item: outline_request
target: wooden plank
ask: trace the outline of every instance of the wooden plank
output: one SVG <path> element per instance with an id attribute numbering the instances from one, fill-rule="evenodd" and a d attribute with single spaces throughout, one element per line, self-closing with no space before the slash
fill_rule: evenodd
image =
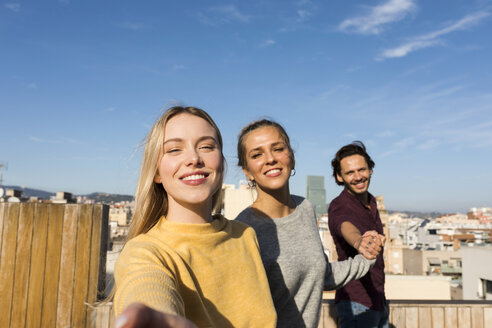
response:
<path id="1" fill-rule="evenodd" d="M 2 245 L 2 251 L 0 263 L 0 308 L 2 313 L 0 316 L 0 327 L 9 327 L 10 325 L 11 314 L 13 295 L 13 289 L 15 266 L 16 247 L 19 218 L 20 203 L 10 203 L 5 205 L 6 208 L 4 214 Z"/>
<path id="2" fill-rule="evenodd" d="M 75 262 L 77 233 L 77 224 L 79 211 L 79 207 L 75 204 L 66 204 L 65 207 L 63 230 L 63 234 L 60 263 L 60 275 L 58 289 L 57 316 L 56 327 L 71 327 L 72 312 L 71 314 L 73 299 Z"/>
<path id="3" fill-rule="evenodd" d="M 484 317 L 484 309 L 481 307 L 475 307 L 475 306 L 471 308 L 471 327 L 476 328 L 485 328 L 483 319 Z M 492 324 L 492 321 L 489 322 Z"/>
<path id="4" fill-rule="evenodd" d="M 445 327 L 458 327 L 457 311 L 456 307 L 446 306 L 444 310 L 444 315 Z"/>
<path id="5" fill-rule="evenodd" d="M 458 327 L 463 328 L 471 328 L 471 314 L 470 307 L 463 305 L 459 306 L 458 306 L 457 310 L 458 316 Z"/>
<path id="6" fill-rule="evenodd" d="M 484 316 L 483 318 L 484 322 L 484 326 L 488 328 L 491 325 L 492 321 L 492 307 L 486 307 L 488 308 L 484 308 Z"/>
<path id="7" fill-rule="evenodd" d="M 56 323 L 57 306 L 58 298 L 58 288 L 60 269 L 61 248 L 63 236 L 63 222 L 65 206 L 61 205 L 50 205 L 49 210 L 49 218 L 48 227 L 47 246 L 46 265 L 44 285 L 44 294 L 42 307 L 41 326 L 44 327 L 55 327 Z"/>
<path id="8" fill-rule="evenodd" d="M 441 307 L 432 307 L 431 311 L 432 315 L 432 327 L 435 328 L 444 328 L 445 321 L 444 318 L 444 309 Z"/>
<path id="9" fill-rule="evenodd" d="M 418 314 L 419 328 L 432 328 L 432 315 L 431 308 L 429 307 L 419 307 L 418 310 Z"/>
<path id="10" fill-rule="evenodd" d="M 98 300 L 98 290 L 100 275 L 102 270 L 100 270 L 101 260 L 102 255 L 104 255 L 104 260 L 107 247 L 101 247 L 102 243 L 107 243 L 107 238 L 102 242 L 103 219 L 104 213 L 102 204 L 98 204 L 94 206 L 93 213 L 92 238 L 91 242 L 89 282 L 89 287 L 87 299 L 87 302 L 92 305 Z M 96 309 L 89 307 L 87 313 L 87 327 L 92 327 L 91 322 L 96 314 Z M 104 261 L 104 273 L 105 271 L 105 259 Z"/>
<path id="11" fill-rule="evenodd" d="M 393 306 L 390 305 L 390 322 L 394 327 L 403 328 L 405 327 L 405 307 Z"/>
<path id="12" fill-rule="evenodd" d="M 28 300 L 28 307 L 26 323 L 26 327 L 37 327 L 41 321 L 41 315 L 43 300 L 43 291 L 45 275 L 45 268 L 47 241 L 48 230 L 49 212 L 50 208 L 48 204 L 37 203 L 35 207 L 33 233 L 32 250 L 30 274 L 29 282 L 30 281 Z"/>
<path id="13" fill-rule="evenodd" d="M 14 284 L 14 293 L 12 307 L 11 325 L 15 327 L 24 327 L 26 322 L 27 304 L 27 300 L 29 284 L 29 276 L 31 253 L 32 236 L 34 215 L 34 203 L 21 203 L 17 238 L 17 245 Z"/>
<path id="14" fill-rule="evenodd" d="M 112 303 L 110 302 L 105 304 L 98 307 L 97 310 L 97 314 L 95 320 L 95 327 L 98 328 L 108 328 L 113 326 L 112 317 L 113 317 L 112 308 Z"/>
<path id="15" fill-rule="evenodd" d="M 419 312 L 417 307 L 408 307 L 406 308 L 405 319 L 405 327 L 408 328 L 419 328 Z"/>
<path id="16" fill-rule="evenodd" d="M 90 258 L 93 211 L 93 204 L 84 204 L 80 206 L 77 232 L 76 257 L 73 298 L 72 313 L 72 326 L 77 327 L 82 327 L 86 326 L 86 305 L 88 293 L 89 279 L 89 272 Z"/>
<path id="17" fill-rule="evenodd" d="M 2 248 L 3 230 L 4 221 L 4 217 L 7 217 L 8 213 L 7 211 L 8 205 L 7 203 L 0 203 L 0 262 L 1 260 Z"/>

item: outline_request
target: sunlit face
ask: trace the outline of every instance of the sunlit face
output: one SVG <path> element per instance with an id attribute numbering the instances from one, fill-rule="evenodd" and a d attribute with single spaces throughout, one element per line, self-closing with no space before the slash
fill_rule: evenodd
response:
<path id="1" fill-rule="evenodd" d="M 360 155 L 352 155 L 342 159 L 340 162 L 341 170 L 341 175 L 337 173 L 337 181 L 344 183 L 349 192 L 353 194 L 363 194 L 367 192 L 370 182 L 370 178 L 373 170 L 369 169 L 367 162 L 364 157 Z"/>
<path id="2" fill-rule="evenodd" d="M 222 156 L 216 132 L 208 122 L 197 116 L 185 113 L 172 117 L 167 123 L 165 127 L 163 154 L 158 166 L 158 172 L 153 181 L 162 184 L 167 193 L 170 210 L 174 206 L 183 206 L 212 205 L 212 195 L 217 191 L 221 184 L 223 171 Z"/>
<path id="3" fill-rule="evenodd" d="M 246 161 L 246 167 L 243 171 L 247 178 L 255 182 L 257 187 L 263 190 L 276 190 L 287 187 L 289 178 L 294 165 L 293 158 L 286 143 L 276 128 L 271 126 L 264 126 L 248 133 L 245 138 L 243 144 L 245 149 Z"/>

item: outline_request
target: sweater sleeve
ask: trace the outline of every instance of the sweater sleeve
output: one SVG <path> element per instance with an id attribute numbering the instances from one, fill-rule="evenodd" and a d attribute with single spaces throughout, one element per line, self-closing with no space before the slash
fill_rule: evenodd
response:
<path id="1" fill-rule="evenodd" d="M 114 311 L 116 316 L 122 312 L 127 306 L 134 302 L 139 302 L 161 312 L 184 316 L 184 302 L 177 288 L 176 277 L 172 269 L 172 265 L 167 265 L 173 261 L 170 261 L 155 248 L 147 243 L 135 242 L 130 241 L 120 255 L 115 266 L 114 272 L 116 291 L 114 301 Z"/>
<path id="2" fill-rule="evenodd" d="M 331 290 L 338 289 L 344 286 L 351 281 L 359 279 L 365 275 L 366 275 L 370 268 L 375 264 L 376 260 L 367 260 L 363 255 L 359 254 L 353 258 L 349 258 L 343 261 L 333 262 L 331 263 L 327 261 L 327 265 L 325 275 L 325 290 Z"/>

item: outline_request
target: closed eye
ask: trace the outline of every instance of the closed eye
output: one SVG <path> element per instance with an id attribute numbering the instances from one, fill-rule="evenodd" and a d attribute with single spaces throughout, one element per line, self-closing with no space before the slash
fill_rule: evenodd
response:
<path id="1" fill-rule="evenodd" d="M 256 154 L 252 154 L 251 157 L 251 158 L 255 159 L 261 156 L 261 153 L 254 153 Z"/>
<path id="2" fill-rule="evenodd" d="M 166 153 L 176 153 L 180 151 L 182 149 L 178 148 L 171 148 L 167 150 L 166 149 Z"/>
<path id="3" fill-rule="evenodd" d="M 200 149 L 204 150 L 211 151 L 216 149 L 216 146 L 214 145 L 204 145 L 200 146 Z"/>

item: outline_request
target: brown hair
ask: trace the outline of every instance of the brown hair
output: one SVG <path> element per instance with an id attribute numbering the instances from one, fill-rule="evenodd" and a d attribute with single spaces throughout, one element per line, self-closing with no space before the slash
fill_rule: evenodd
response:
<path id="1" fill-rule="evenodd" d="M 243 169 L 247 167 L 246 154 L 244 142 L 247 134 L 259 128 L 264 127 L 275 127 L 286 144 L 289 151 L 292 163 L 294 163 L 294 152 L 291 146 L 289 137 L 284 128 L 278 123 L 272 120 L 266 119 L 262 119 L 260 120 L 254 121 L 249 124 L 242 129 L 239 135 L 238 140 L 237 148 L 238 160 L 238 165 Z"/>

